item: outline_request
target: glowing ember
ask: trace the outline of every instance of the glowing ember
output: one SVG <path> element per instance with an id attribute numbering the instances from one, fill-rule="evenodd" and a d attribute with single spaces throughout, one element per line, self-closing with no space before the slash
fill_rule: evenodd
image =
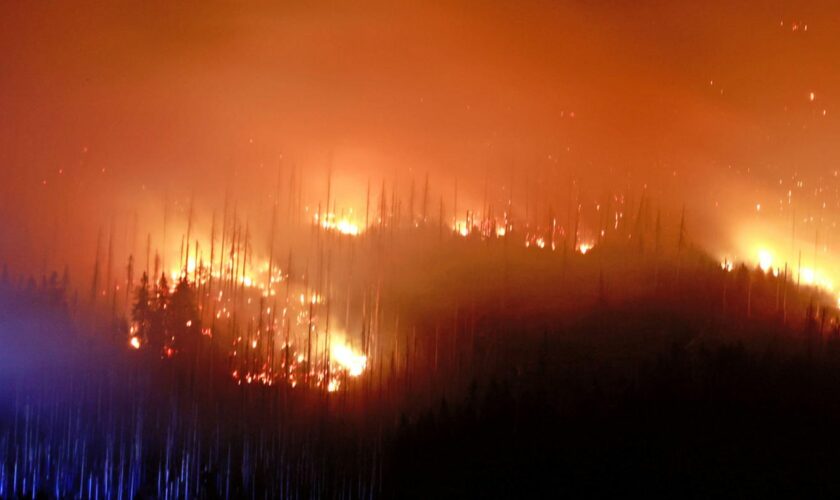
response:
<path id="1" fill-rule="evenodd" d="M 313 293 L 310 298 L 310 302 L 313 304 L 317 304 L 322 302 L 322 299 L 320 295 L 316 293 Z M 300 304 L 303 305 L 307 303 L 307 302 L 306 298 L 304 294 L 300 294 L 299 301 L 300 299 Z"/>
<path id="2" fill-rule="evenodd" d="M 138 336 L 132 336 L 129 341 L 130 346 L 135 349 L 139 349 L 141 346 L 141 342 Z"/>
<path id="3" fill-rule="evenodd" d="M 594 247 L 594 245 L 590 243 L 580 243 L 577 248 L 578 252 L 579 252 L 583 255 L 584 255 L 590 250 Z"/>

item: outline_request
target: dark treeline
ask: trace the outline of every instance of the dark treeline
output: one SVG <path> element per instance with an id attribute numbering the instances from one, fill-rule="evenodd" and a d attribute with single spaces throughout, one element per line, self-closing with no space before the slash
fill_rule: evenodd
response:
<path id="1" fill-rule="evenodd" d="M 157 283 L 151 284 L 148 276 L 144 272 L 135 291 L 135 297 L 130 313 L 132 326 L 130 333 L 135 336 L 144 344 L 149 345 L 149 352 L 153 355 L 177 351 L 193 354 L 198 350 L 201 333 L 201 317 L 198 310 L 195 288 L 183 275 L 172 288 L 165 275 L 161 275 Z"/>
<path id="2" fill-rule="evenodd" d="M 25 279 L 21 284 L 9 282 L 4 287 L 0 323 L 4 352 L 35 362 L 5 370 L 0 417 L 0 497 L 89 498 L 99 497 L 156 498 L 241 498 L 268 494 L 308 498 L 348 489 L 351 479 L 355 496 L 369 498 L 378 479 L 369 472 L 377 470 L 377 435 L 335 412 L 343 402 L 325 400 L 322 394 L 254 386 L 238 386 L 229 379 L 227 354 L 213 350 L 209 344 L 179 345 L 184 355 L 163 358 L 150 350 L 134 351 L 126 349 L 123 336 L 92 337 L 75 329 L 66 304 L 52 287 L 27 286 Z M 188 294 L 186 280 L 178 285 L 185 289 L 157 302 L 168 306 L 150 312 L 173 325 L 165 330 L 170 333 L 183 322 L 178 309 L 178 293 Z M 18 337 L 26 340 L 23 347 L 12 353 Z"/>
<path id="3" fill-rule="evenodd" d="M 838 432 L 835 424 L 840 405 L 837 395 L 838 356 L 825 360 L 800 357 L 777 359 L 753 355 L 740 346 L 724 346 L 691 355 L 679 349 L 646 367 L 638 379 L 611 381 L 599 377 L 571 383 L 576 392 L 561 399 L 546 398 L 546 380 L 534 380 L 535 388 L 513 391 L 508 383 L 493 383 L 476 389 L 474 396 L 454 406 L 443 400 L 440 407 L 402 425 L 390 450 L 387 489 L 395 498 L 462 497 L 528 497 L 549 494 L 580 496 L 610 496 L 632 494 L 673 497 L 837 495 L 837 485 L 832 473 L 837 467 Z"/>
<path id="4" fill-rule="evenodd" d="M 631 492 L 675 496 L 752 495 L 813 490 L 835 464 L 833 423 L 838 415 L 838 312 L 823 295 L 786 277 L 741 266 L 729 272 L 694 249 L 668 255 L 606 243 L 583 255 L 507 246 L 503 240 L 449 237 L 428 244 L 396 238 L 384 251 L 371 241 L 344 241 L 332 254 L 334 268 L 377 279 L 380 302 L 364 302 L 374 289 L 367 286 L 350 289 L 346 305 L 334 297 L 333 315 L 349 315 L 351 301 L 382 312 L 367 321 L 347 322 L 348 335 L 378 333 L 369 368 L 357 379 L 346 378 L 336 393 L 312 386 L 248 384 L 231 377 L 231 369 L 244 366 L 230 355 L 237 336 L 252 331 L 254 321 L 204 335 L 200 286 L 184 276 L 174 284 L 142 277 L 132 290 L 129 312 L 78 319 L 68 276 L 21 279 L 4 272 L 0 326 L 5 346 L 23 345 L 11 358 L 40 360 L 30 366 L 11 365 L 0 411 L 0 497 L 345 498 L 518 497 L 553 495 L 604 496 Z M 350 288 L 339 272 L 331 273 L 334 289 Z M 127 340 L 139 337 L 144 348 L 134 350 Z M 374 257 L 365 258 L 364 245 L 374 246 Z M 273 348 L 277 364 L 285 359 L 279 347 Z"/>

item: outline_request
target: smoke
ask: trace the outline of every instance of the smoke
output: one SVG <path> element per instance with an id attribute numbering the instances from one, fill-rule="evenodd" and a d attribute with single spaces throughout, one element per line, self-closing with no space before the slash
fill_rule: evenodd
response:
<path id="1" fill-rule="evenodd" d="M 311 208 L 323 200 L 329 170 L 335 175 L 334 191 L 340 204 L 362 211 L 367 183 L 397 185 L 404 192 L 430 174 L 434 201 L 444 200 L 451 211 L 454 185 L 459 184 L 462 208 L 482 202 L 486 184 L 492 196 L 564 200 L 570 182 L 589 200 L 611 193 L 646 195 L 664 210 L 676 213 L 686 204 L 698 241 L 723 248 L 720 235 L 737 231 L 758 201 L 754 191 L 782 179 L 785 193 L 794 175 L 811 183 L 828 176 L 827 166 L 836 163 L 834 104 L 838 68 L 833 62 L 839 29 L 830 4 L 773 2 L 762 9 L 722 2 L 693 6 L 652 3 L 533 2 L 474 4 L 469 3 L 359 4 L 138 5 L 73 8 L 61 5 L 4 4 L 0 24 L 0 105 L 5 110 L 0 132 L 2 259 L 39 272 L 46 267 L 91 267 L 97 235 L 114 225 L 125 234 L 138 218 L 137 236 L 120 234 L 121 257 L 132 251 L 130 241 L 151 233 L 161 247 L 164 200 L 169 199 L 173 228 L 185 224 L 184 206 L 193 198 L 206 227 L 214 209 L 220 214 L 226 192 L 254 226 L 267 227 L 279 162 L 306 177 L 302 196 Z M 744 186 L 730 197 L 732 208 L 721 212 L 719 196 L 733 181 Z M 793 22 L 809 26 L 808 32 L 790 29 Z"/>

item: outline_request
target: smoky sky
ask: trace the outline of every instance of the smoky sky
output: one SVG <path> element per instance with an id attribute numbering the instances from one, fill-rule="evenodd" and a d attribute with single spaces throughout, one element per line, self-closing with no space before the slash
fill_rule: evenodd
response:
<path id="1" fill-rule="evenodd" d="M 5 226 L 2 249 L 7 255 L 39 246 L 63 220 L 78 223 L 87 242 L 110 210 L 121 214 L 160 198 L 163 191 L 206 193 L 207 205 L 235 180 L 240 196 L 268 197 L 278 161 L 290 162 L 307 172 L 321 172 L 329 162 L 351 192 L 367 178 L 429 174 L 439 185 L 480 183 L 489 177 L 496 183 L 550 182 L 573 178 L 593 194 L 612 189 L 648 189 L 665 204 L 688 204 L 710 221 L 748 212 L 759 200 L 773 207 L 781 179 L 829 179 L 838 166 L 840 7 L 830 2 L 738 2 L 522 1 L 518 2 L 292 2 L 250 3 L 135 2 L 5 2 L 0 9 L 0 163 Z"/>

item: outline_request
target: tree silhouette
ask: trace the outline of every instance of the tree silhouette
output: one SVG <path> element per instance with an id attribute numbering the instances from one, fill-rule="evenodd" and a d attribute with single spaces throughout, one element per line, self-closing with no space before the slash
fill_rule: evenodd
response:
<path id="1" fill-rule="evenodd" d="M 166 318 L 168 311 L 170 300 L 170 295 L 168 281 L 162 273 L 155 289 L 155 296 L 151 303 L 151 322 L 148 336 L 150 346 L 156 351 L 161 351 L 168 339 L 167 324 Z"/>
<path id="2" fill-rule="evenodd" d="M 186 277 L 181 277 L 172 294 L 167 316 L 167 325 L 170 337 L 174 339 L 173 345 L 178 351 L 189 352 L 195 352 L 200 338 L 200 321 L 196 304 L 195 292 Z"/>
<path id="3" fill-rule="evenodd" d="M 152 304 L 150 303 L 149 286 L 149 279 L 147 274 L 143 273 L 139 284 L 136 289 L 135 294 L 136 299 L 131 312 L 131 316 L 133 324 L 136 329 L 134 333 L 146 342 L 150 342 L 150 333 L 153 322 Z"/>

